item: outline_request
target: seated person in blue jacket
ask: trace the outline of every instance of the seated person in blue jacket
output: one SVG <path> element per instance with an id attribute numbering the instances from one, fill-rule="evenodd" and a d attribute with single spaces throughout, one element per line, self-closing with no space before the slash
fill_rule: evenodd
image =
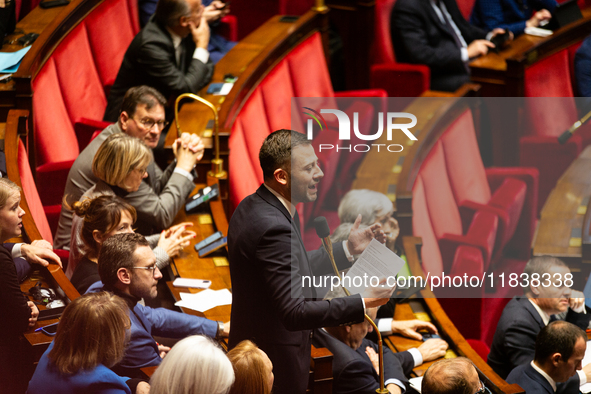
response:
<path id="1" fill-rule="evenodd" d="M 355 393 L 359 394 L 363 393 L 372 394 L 381 386 L 378 374 L 379 366 L 378 345 L 364 337 L 373 327 L 366 321 L 357 324 L 345 325 L 337 327 L 327 327 L 314 331 L 313 344 L 317 347 L 325 347 L 333 353 L 333 394 Z M 401 393 L 406 391 L 408 384 L 407 376 L 411 373 L 413 368 L 427 362 L 444 356 L 448 346 L 446 342 L 441 339 L 429 339 L 417 348 L 412 348 L 404 352 L 392 353 L 388 347 L 384 346 L 384 385 L 390 393 Z M 377 308 L 366 309 L 368 315 L 375 320 Z"/>
<path id="2" fill-rule="evenodd" d="M 502 28 L 510 31 L 516 36 L 523 34 L 526 27 L 538 27 L 543 22 L 551 19 L 551 13 L 557 5 L 556 0 L 476 0 L 472 12 L 470 22 L 475 25 L 481 28 L 491 30 L 495 28 Z"/>
<path id="3" fill-rule="evenodd" d="M 575 375 L 577 371 L 582 369 L 582 361 L 585 355 L 587 338 L 585 331 L 571 323 L 563 321 L 554 321 L 542 329 L 536 338 L 534 359 L 530 362 L 516 367 L 506 379 L 508 383 L 517 383 L 527 393 L 551 393 L 556 392 L 578 394 L 580 389 L 571 378 Z M 559 383 L 570 382 L 561 387 Z"/>
<path id="4" fill-rule="evenodd" d="M 218 322 L 161 308 L 151 308 L 137 303 L 141 299 L 153 299 L 157 297 L 157 282 L 163 276 L 156 265 L 156 259 L 144 236 L 134 233 L 115 234 L 104 242 L 99 252 L 98 265 L 101 282 L 94 283 L 88 290 L 89 293 L 107 290 L 123 298 L 130 308 L 131 330 L 130 338 L 123 359 L 112 369 L 120 375 L 135 377 L 139 375 L 139 368 L 159 365 L 169 348 L 160 346 L 151 336 L 155 335 L 170 338 L 183 338 L 190 335 L 200 334 L 215 338 L 227 337 L 229 333 L 229 323 Z"/>
<path id="5" fill-rule="evenodd" d="M 126 340 L 126 331 L 129 327 L 130 323 L 128 306 L 124 300 L 107 292 L 100 292 L 79 297 L 67 306 L 59 323 L 55 338 L 41 358 L 28 387 L 28 394 L 92 393 L 97 394 L 148 394 L 150 387 L 148 383 L 139 379 L 131 379 L 119 376 L 109 369 L 123 357 Z"/>

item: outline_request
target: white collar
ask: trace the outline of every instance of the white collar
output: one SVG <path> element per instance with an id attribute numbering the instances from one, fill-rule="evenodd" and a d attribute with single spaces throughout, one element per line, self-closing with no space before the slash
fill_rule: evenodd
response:
<path id="1" fill-rule="evenodd" d="M 267 185 L 268 184 L 263 183 L 264 185 L 273 195 L 279 199 L 279 200 L 284 206 L 288 211 L 290 213 L 292 220 L 296 212 L 296 207 L 289 201 L 278 193 L 273 189 Z"/>
<path id="2" fill-rule="evenodd" d="M 180 45 L 182 41 L 182 37 L 181 37 L 173 31 L 168 27 L 166 27 L 166 29 L 169 33 L 171 36 L 173 43 L 173 45 L 175 49 Z"/>
<path id="3" fill-rule="evenodd" d="M 543 321 L 544 325 L 548 325 L 548 324 L 550 320 L 550 316 L 545 312 L 530 298 L 527 299 L 532 303 L 532 304 L 539 314 Z"/>
<path id="4" fill-rule="evenodd" d="M 547 373 L 537 366 L 533 360 L 531 362 L 531 366 L 547 380 L 550 383 L 555 393 L 557 388 L 556 386 L 556 383 Z"/>

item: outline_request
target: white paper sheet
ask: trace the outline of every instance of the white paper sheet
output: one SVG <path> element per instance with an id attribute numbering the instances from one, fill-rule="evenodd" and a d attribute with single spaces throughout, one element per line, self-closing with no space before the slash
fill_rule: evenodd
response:
<path id="1" fill-rule="evenodd" d="M 343 281 L 343 286 L 347 288 L 351 294 L 362 294 L 364 290 L 371 285 L 376 285 L 378 280 L 385 279 L 390 277 L 390 285 L 395 284 L 395 277 L 405 263 L 402 259 L 384 245 L 373 238 L 368 246 L 348 272 Z M 373 277 L 378 278 L 373 281 L 369 280 Z"/>
<path id="2" fill-rule="evenodd" d="M 585 355 L 582 361 L 582 365 L 583 367 L 591 363 L 591 341 L 588 341 L 586 350 Z M 591 382 L 585 384 L 580 386 L 580 391 L 583 393 L 590 393 L 591 391 Z"/>
<path id="3" fill-rule="evenodd" d="M 192 309 L 200 312 L 204 312 L 217 306 L 232 304 L 232 295 L 228 289 L 216 290 L 207 289 L 197 293 L 180 293 L 181 301 L 176 302 L 175 305 L 180 307 Z"/>

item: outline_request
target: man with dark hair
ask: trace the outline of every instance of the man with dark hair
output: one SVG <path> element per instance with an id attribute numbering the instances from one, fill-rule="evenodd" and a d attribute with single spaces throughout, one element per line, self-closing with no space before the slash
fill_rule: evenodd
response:
<path id="1" fill-rule="evenodd" d="M 314 346 L 327 348 L 333 355 L 333 394 L 355 393 L 360 394 L 373 394 L 380 387 L 378 353 L 378 345 L 370 340 L 365 338 L 367 333 L 373 330 L 369 322 L 365 320 L 360 323 L 335 327 L 327 327 L 314 331 L 313 342 Z M 415 367 L 419 366 L 424 362 L 431 361 L 444 356 L 448 345 L 443 339 L 429 339 L 416 348 L 412 348 L 403 352 L 393 353 L 387 346 L 383 346 L 384 356 L 384 380 L 386 389 L 391 393 L 400 393 L 407 390 L 407 378 Z M 376 308 L 370 308 L 366 313 L 375 321 Z"/>
<path id="2" fill-rule="evenodd" d="M 184 133 L 176 143 L 174 151 L 176 158 L 163 172 L 152 159 L 146 170 L 149 176 L 143 180 L 138 191 L 129 194 L 125 199 L 136 208 L 138 215 L 137 232 L 147 235 L 159 232 L 171 225 L 174 218 L 194 188 L 192 169 L 202 156 L 204 148 L 199 136 Z M 139 86 L 129 89 L 123 100 L 118 122 L 105 128 L 80 154 L 69 171 L 64 196 L 69 204 L 79 200 L 83 194 L 98 182 L 98 178 L 92 172 L 92 161 L 98 149 L 110 135 L 122 132 L 130 136 L 142 139 L 150 149 L 156 148 L 162 131 L 166 124 L 164 110 L 167 101 L 156 89 L 146 86 Z M 54 241 L 55 249 L 70 249 L 73 212 L 63 202 L 59 222 Z M 68 277 L 72 275 L 73 271 L 67 270 Z"/>
<path id="3" fill-rule="evenodd" d="M 525 297 L 515 297 L 506 306 L 498 323 L 488 358 L 488 363 L 497 374 L 505 379 L 516 366 L 530 363 L 534 357 L 535 344 L 536 338 L 541 329 L 548 325 L 552 315 L 568 312 L 565 319 L 581 328 L 586 329 L 589 324 L 591 314 L 587 313 L 582 292 L 573 290 L 564 284 L 572 284 L 568 278 L 572 279 L 572 275 L 568 267 L 559 259 L 549 256 L 539 256 L 531 259 L 527 264 L 524 270 L 524 274 L 528 279 L 527 283 L 520 279 L 522 284 L 528 284 L 524 288 Z M 591 366 L 580 372 L 574 379 L 580 380 L 580 384 L 584 384 L 591 376 Z"/>
<path id="4" fill-rule="evenodd" d="M 140 372 L 140 368 L 159 365 L 169 348 L 160 345 L 153 339 L 152 335 L 163 336 L 169 338 L 183 338 L 190 335 L 200 334 L 215 338 L 220 338 L 228 335 L 229 323 L 218 322 L 161 308 L 151 308 L 137 303 L 142 299 L 152 299 L 157 297 L 157 282 L 162 276 L 155 262 L 155 258 L 146 240 L 142 235 L 134 233 L 115 234 L 104 242 L 99 253 L 98 264 L 101 281 L 93 284 L 86 293 L 109 291 L 121 297 L 129 304 L 131 325 L 130 336 L 123 359 L 113 370 L 121 376 L 136 377 Z"/>
<path id="5" fill-rule="evenodd" d="M 322 250 L 306 252 L 301 237 L 299 218 L 295 208 L 297 204 L 317 200 L 317 184 L 323 176 L 313 147 L 303 134 L 288 130 L 279 130 L 268 136 L 262 145 L 259 156 L 265 183 L 253 194 L 245 198 L 236 209 L 230 221 L 228 239 L 231 278 L 233 287 L 232 328 L 229 345 L 233 347 L 245 338 L 254 341 L 273 361 L 275 379 L 274 392 L 285 394 L 306 392 L 309 372 L 312 328 L 356 323 L 364 320 L 364 307 L 374 307 L 387 303 L 393 289 L 384 287 L 371 290 L 362 297 L 358 295 L 330 300 L 318 301 L 315 288 L 302 286 L 302 278 L 329 273 L 331 268 L 326 252 Z M 349 257 L 362 252 L 374 236 L 384 242 L 385 237 L 378 224 L 361 230 L 357 221 L 347 241 L 333 246 L 335 258 L 341 270 L 351 265 Z"/>
<path id="6" fill-rule="evenodd" d="M 512 371 L 506 379 L 508 383 L 517 383 L 527 393 L 545 393 L 552 394 L 556 392 L 578 394 L 580 389 L 576 380 L 570 378 L 582 369 L 581 363 L 585 355 L 587 337 L 585 332 L 573 324 L 563 321 L 555 321 L 542 329 L 536 338 L 534 360 L 529 363 L 518 366 Z M 567 382 L 563 387 L 558 388 L 557 384 Z"/>
<path id="7" fill-rule="evenodd" d="M 196 93 L 210 81 L 214 67 L 209 58 L 208 46 L 210 38 L 209 27 L 203 15 L 203 7 L 200 0 L 159 0 L 153 17 L 132 41 L 126 52 L 114 84 L 111 88 L 104 117 L 108 121 L 116 121 L 124 94 L 130 87 L 142 85 L 152 86 L 159 91 L 169 100 L 174 100 L 179 94 L 188 92 Z"/>
<path id="8" fill-rule="evenodd" d="M 484 392 L 478 373 L 472 361 L 464 357 L 459 357 L 441 360 L 430 366 L 424 374 L 421 386 L 421 393 L 426 394 L 471 394 Z"/>

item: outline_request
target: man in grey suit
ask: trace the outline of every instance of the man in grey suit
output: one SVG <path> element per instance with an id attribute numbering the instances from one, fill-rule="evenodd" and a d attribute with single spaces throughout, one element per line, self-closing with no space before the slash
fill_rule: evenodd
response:
<path id="1" fill-rule="evenodd" d="M 158 90 L 168 99 L 174 101 L 177 95 L 188 92 L 196 93 L 211 80 L 214 67 L 207 50 L 210 39 L 210 33 L 208 24 L 203 15 L 203 7 L 200 0 L 160 0 L 157 5 L 155 14 L 131 42 L 126 52 L 115 81 L 110 91 L 104 120 L 116 121 L 124 94 L 131 86 L 148 85 Z"/>
<path id="2" fill-rule="evenodd" d="M 582 361 L 585 355 L 587 336 L 585 331 L 570 323 L 563 321 L 555 321 L 542 329 L 536 338 L 534 360 L 529 363 L 521 365 L 514 369 L 506 379 L 508 383 L 517 383 L 527 393 L 552 394 L 556 392 L 578 394 L 579 388 L 575 380 L 569 379 L 582 369 Z M 557 384 L 567 382 L 561 387 Z"/>
<path id="3" fill-rule="evenodd" d="M 174 218 L 194 188 L 192 170 L 203 154 L 203 144 L 198 136 L 184 133 L 174 145 L 176 159 L 163 172 L 152 159 L 147 169 L 148 177 L 144 179 L 138 191 L 130 193 L 125 199 L 137 209 L 137 232 L 148 235 L 159 232 L 171 225 Z M 164 109 L 166 101 L 158 91 L 145 85 L 129 89 L 124 97 L 118 121 L 105 129 L 83 150 L 70 169 L 64 195 L 69 204 L 79 200 L 82 195 L 98 181 L 92 171 L 92 162 L 98 148 L 110 135 L 122 132 L 142 140 L 152 149 L 157 146 L 161 133 L 166 125 Z M 71 235 L 72 213 L 63 202 L 58 227 L 54 241 L 54 247 L 60 249 L 69 249 Z"/>

